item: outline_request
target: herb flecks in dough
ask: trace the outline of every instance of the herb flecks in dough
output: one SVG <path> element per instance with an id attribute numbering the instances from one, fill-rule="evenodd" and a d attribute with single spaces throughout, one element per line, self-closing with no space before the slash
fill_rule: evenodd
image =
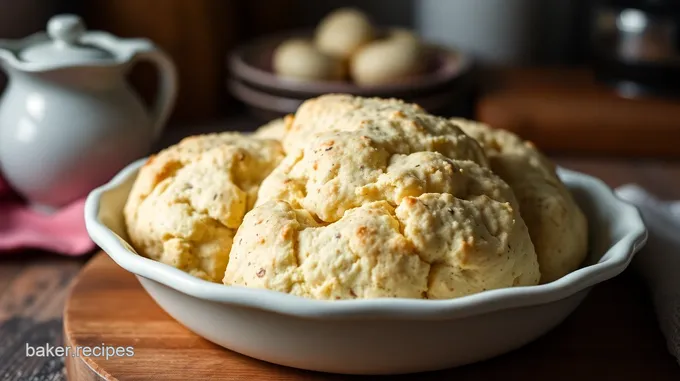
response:
<path id="1" fill-rule="evenodd" d="M 480 146 L 451 122 L 427 114 L 416 106 L 393 100 L 380 100 L 330 95 L 306 102 L 290 122 L 284 142 L 289 156 L 263 181 L 255 208 L 247 214 L 238 232 L 224 280 L 228 284 L 265 288 L 320 299 L 372 298 L 376 297 L 451 298 L 495 288 L 537 284 L 540 276 L 536 255 L 513 192 L 507 184 L 490 170 Z M 290 244 L 276 233 L 282 225 L 295 226 Z M 269 221 L 267 226 L 253 224 L 259 220 Z M 266 235 L 264 245 L 255 234 Z M 266 269 L 265 276 L 257 277 L 260 268 Z"/>
<path id="2" fill-rule="evenodd" d="M 197 136 L 188 138 L 152 157 L 140 171 L 124 209 L 124 213 L 129 237 L 137 252 L 148 257 L 173 266 L 203 279 L 218 282 L 222 279 L 228 260 L 233 238 L 245 214 L 255 203 L 260 182 L 283 159 L 283 153 L 278 141 L 250 138 L 234 133 L 225 133 Z"/>
<path id="3" fill-rule="evenodd" d="M 462 119 L 450 119 L 468 134 L 478 140 L 488 156 L 492 170 L 507 182 L 513 190 L 518 200 L 522 217 L 526 222 L 532 240 L 535 246 L 542 276 L 541 283 L 551 282 L 577 269 L 585 259 L 587 253 L 588 233 L 587 219 L 564 184 L 557 175 L 555 166 L 531 143 L 523 140 L 515 134 L 504 130 L 492 128 L 484 124 Z"/>

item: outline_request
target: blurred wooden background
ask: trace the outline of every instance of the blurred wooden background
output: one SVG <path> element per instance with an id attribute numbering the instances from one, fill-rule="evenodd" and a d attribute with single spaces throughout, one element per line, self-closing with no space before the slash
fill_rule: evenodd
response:
<path id="1" fill-rule="evenodd" d="M 239 111 L 238 105 L 226 92 L 224 79 L 227 74 L 225 60 L 229 50 L 250 39 L 294 27 L 312 26 L 331 9 L 350 4 L 357 4 L 372 14 L 383 15 L 380 20 L 390 24 L 407 26 L 411 23 L 412 1 L 391 1 L 392 12 L 384 12 L 386 0 L 313 2 L 296 0 L 133 0 L 76 0 L 65 3 L 71 9 L 82 14 L 90 28 L 105 30 L 123 37 L 145 36 L 151 39 L 169 53 L 174 59 L 180 74 L 181 89 L 173 116 L 175 124 L 208 121 Z M 142 64 L 132 72 L 132 80 L 148 101 L 155 90 L 156 79 L 151 67 Z"/>
<path id="2" fill-rule="evenodd" d="M 226 75 L 225 58 L 228 52 L 239 43 L 255 35 L 289 27 L 292 21 L 289 16 L 290 0 L 269 0 L 264 7 L 261 2 L 243 1 L 185 0 L 100 0 L 82 2 L 82 13 L 90 27 L 109 31 L 117 35 L 126 37 L 147 36 L 169 53 L 175 61 L 180 77 L 180 91 L 173 117 L 174 122 L 198 122 L 217 118 L 230 113 L 235 103 L 227 96 L 223 79 Z M 140 87 L 146 98 L 155 91 L 155 77 L 150 66 L 139 66 L 132 75 L 133 82 Z"/>
<path id="3" fill-rule="evenodd" d="M 172 120 L 177 124 L 210 120 L 231 114 L 239 108 L 226 92 L 224 81 L 226 75 L 225 58 L 230 49 L 253 38 L 295 27 L 312 27 L 325 15 L 332 10 L 343 6 L 358 6 L 367 12 L 377 24 L 394 26 L 413 27 L 417 0 L 329 0 L 319 1 L 297 0 L 21 0 L 0 0 L 0 5 L 4 4 L 3 11 L 0 15 L 0 38 L 15 38 L 43 30 L 49 17 L 57 12 L 71 12 L 82 16 L 88 28 L 105 30 L 123 37 L 148 37 L 173 56 L 180 74 L 181 89 Z M 133 83 L 139 88 L 147 100 L 155 93 L 156 76 L 148 65 L 142 64 L 132 72 Z M 547 47 L 544 57 L 557 57 L 549 50 L 550 44 L 543 44 Z M 563 2 L 568 0 L 549 0 Z"/>
<path id="4" fill-rule="evenodd" d="M 243 0 L 0 0 L 0 38 L 16 38 L 41 30 L 50 16 L 61 11 L 81 14 L 89 28 L 105 30 L 123 37 L 148 37 L 173 56 L 180 75 L 180 92 L 170 125 L 213 122 L 243 112 L 242 106 L 228 95 L 224 82 L 227 75 L 226 56 L 231 49 L 254 38 L 291 28 L 310 27 L 331 10 L 341 6 L 359 6 L 370 14 L 378 24 L 412 27 L 417 0 Z M 583 16 L 571 24 L 573 39 L 564 47 L 554 46 L 543 36 L 537 39 L 538 63 L 571 65 L 572 69 L 504 70 L 481 73 L 480 91 L 470 96 L 477 104 L 475 114 L 462 116 L 472 117 L 515 131 L 550 152 L 607 155 L 680 157 L 680 145 L 675 144 L 680 138 L 680 104 L 679 100 L 626 100 L 613 95 L 592 79 L 587 67 L 587 56 L 584 50 Z M 156 75 L 149 65 L 141 64 L 131 72 L 131 80 L 148 101 L 155 92 Z M 571 0 L 549 0 L 541 3 L 547 20 L 552 3 Z M 573 0 L 583 8 L 587 0 Z M 0 74 L 0 87 L 5 79 Z"/>

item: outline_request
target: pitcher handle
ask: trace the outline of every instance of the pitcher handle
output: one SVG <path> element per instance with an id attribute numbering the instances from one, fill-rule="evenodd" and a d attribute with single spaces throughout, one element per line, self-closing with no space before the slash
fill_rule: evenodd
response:
<path id="1" fill-rule="evenodd" d="M 155 102 L 153 106 L 152 114 L 153 122 L 153 136 L 154 140 L 158 139 L 165 128 L 168 119 L 175 103 L 177 97 L 178 83 L 178 76 L 176 68 L 169 56 L 161 50 L 156 48 L 156 49 L 141 51 L 137 53 L 136 58 L 139 60 L 145 60 L 150 62 L 156 66 L 159 74 L 159 87 Z"/>

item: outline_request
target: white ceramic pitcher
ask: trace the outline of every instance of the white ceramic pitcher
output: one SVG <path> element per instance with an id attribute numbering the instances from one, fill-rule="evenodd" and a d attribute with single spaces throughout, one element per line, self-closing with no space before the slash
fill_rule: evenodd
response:
<path id="1" fill-rule="evenodd" d="M 48 33 L 38 33 L 18 41 L 0 40 L 0 65 L 8 75 L 9 82 L 0 102 L 0 171 L 13 188 L 38 209 L 50 211 L 73 202 L 104 182 L 129 163 L 148 154 L 153 143 L 162 131 L 176 99 L 177 75 L 172 61 L 157 47 L 147 39 L 121 39 L 104 32 L 87 32 L 79 17 L 72 15 L 57 15 L 48 22 Z M 158 96 L 154 109 L 147 112 L 141 99 L 126 82 L 125 76 L 131 67 L 140 60 L 147 60 L 157 65 L 160 75 Z"/>

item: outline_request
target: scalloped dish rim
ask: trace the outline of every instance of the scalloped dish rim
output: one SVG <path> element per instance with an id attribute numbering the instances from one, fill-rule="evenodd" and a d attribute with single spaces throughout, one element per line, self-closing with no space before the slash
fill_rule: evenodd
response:
<path id="1" fill-rule="evenodd" d="M 92 191 L 87 198 L 84 212 L 87 231 L 94 242 L 112 258 L 119 266 L 137 276 L 152 280 L 187 295 L 207 301 L 253 308 L 281 314 L 307 318 L 368 319 L 452 319 L 493 312 L 499 310 L 532 306 L 559 301 L 622 273 L 633 259 L 635 253 L 646 243 L 647 231 L 637 208 L 617 197 L 603 181 L 589 175 L 558 167 L 558 175 L 568 185 L 579 185 L 588 190 L 589 197 L 607 204 L 608 212 L 613 214 L 614 225 L 607 226 L 610 232 L 617 226 L 625 232 L 621 238 L 611 244 L 598 263 L 584 266 L 551 283 L 538 285 L 496 289 L 452 299 L 432 300 L 397 298 L 358 299 L 350 300 L 316 300 L 269 290 L 223 285 L 203 280 L 170 266 L 144 257 L 126 248 L 121 238 L 101 221 L 100 212 L 102 196 L 130 181 L 147 159 L 143 158 L 132 163 L 122 170 L 110 181 Z"/>

